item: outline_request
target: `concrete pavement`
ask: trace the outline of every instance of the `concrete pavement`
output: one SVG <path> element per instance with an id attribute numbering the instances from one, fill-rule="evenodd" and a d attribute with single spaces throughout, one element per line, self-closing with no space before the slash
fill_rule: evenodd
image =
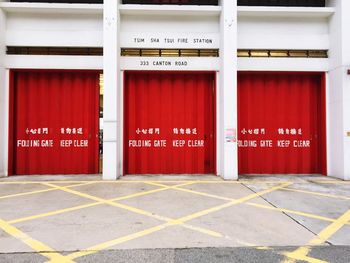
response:
<path id="1" fill-rule="evenodd" d="M 110 262 L 110 258 L 118 258 L 119 262 L 159 262 L 218 262 L 263 262 L 348 262 L 350 239 L 350 183 L 326 177 L 316 176 L 298 176 L 246 177 L 237 182 L 227 181 L 211 176 L 127 176 L 118 181 L 103 181 L 97 176 L 20 176 L 0 179 L 0 262 L 44 262 L 50 260 L 54 262 Z"/>

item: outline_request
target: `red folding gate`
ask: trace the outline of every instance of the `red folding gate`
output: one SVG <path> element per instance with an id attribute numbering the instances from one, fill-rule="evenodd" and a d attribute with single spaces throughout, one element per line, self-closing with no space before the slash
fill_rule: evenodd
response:
<path id="1" fill-rule="evenodd" d="M 10 94 L 10 123 L 9 174 L 91 174 L 98 173 L 98 143 L 99 121 L 99 73 L 90 71 L 12 71 Z"/>
<path id="2" fill-rule="evenodd" d="M 239 173 L 246 174 L 326 174 L 326 139 L 325 94 L 324 74 L 314 73 L 263 73 L 241 72 L 238 75 L 238 121 Z"/>
<path id="3" fill-rule="evenodd" d="M 164 72 L 126 72 L 124 86 L 124 174 L 215 174 L 215 73 L 186 73 Z"/>

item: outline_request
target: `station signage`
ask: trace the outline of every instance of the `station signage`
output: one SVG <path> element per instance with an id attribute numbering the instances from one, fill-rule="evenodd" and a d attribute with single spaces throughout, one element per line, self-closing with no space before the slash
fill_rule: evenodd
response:
<path id="1" fill-rule="evenodd" d="M 219 34 L 209 33 L 194 34 L 174 33 L 125 33 L 121 33 L 120 43 L 122 48 L 173 48 L 196 49 L 217 49 L 220 47 Z"/>
<path id="2" fill-rule="evenodd" d="M 201 70 L 216 71 L 220 70 L 220 63 L 219 58 L 215 57 L 120 57 L 121 70 L 171 70 L 178 71 L 176 70 L 186 71 Z"/>

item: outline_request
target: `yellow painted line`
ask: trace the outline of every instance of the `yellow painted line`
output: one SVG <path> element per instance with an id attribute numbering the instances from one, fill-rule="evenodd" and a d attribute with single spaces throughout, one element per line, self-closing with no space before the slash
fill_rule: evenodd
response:
<path id="1" fill-rule="evenodd" d="M 190 185 L 195 183 L 193 182 L 182 182 L 181 184 L 172 186 L 162 185 L 162 187 L 157 189 L 151 190 L 149 191 L 136 193 L 128 196 L 115 198 L 108 201 L 119 201 L 132 198 L 138 197 L 155 193 L 163 191 L 170 189 L 174 189 L 174 188 L 186 185 Z"/>
<path id="2" fill-rule="evenodd" d="M 306 217 L 320 220 L 330 222 L 334 222 L 336 219 L 329 218 L 308 213 L 292 210 L 282 208 L 278 208 L 271 206 L 254 203 L 248 202 L 244 204 L 261 208 L 266 209 L 282 212 L 299 215 L 302 216 Z M 236 199 L 224 197 L 216 195 L 206 193 L 192 190 L 183 188 L 179 188 L 181 187 L 179 186 L 174 188 L 174 189 L 203 196 L 229 201 L 233 201 Z M 157 184 L 157 186 L 162 186 L 161 184 Z M 350 226 L 350 223 L 346 223 L 349 224 Z"/>
<path id="3" fill-rule="evenodd" d="M 350 197 L 341 196 L 329 194 L 322 193 L 311 191 L 295 189 L 287 188 L 283 188 L 282 190 L 290 191 L 295 192 L 303 193 L 313 195 L 319 196 L 332 198 L 337 199 L 350 200 Z"/>
<path id="4" fill-rule="evenodd" d="M 73 262 L 72 260 L 67 257 L 66 257 L 55 251 L 55 250 L 41 242 L 31 237 L 20 230 L 1 219 L 0 220 L 0 228 L 6 233 L 22 242 L 40 254 L 50 259 L 54 262 L 60 262 L 64 263 Z"/>
<path id="5" fill-rule="evenodd" d="M 206 193 L 197 191 L 184 188 L 180 188 L 180 186 L 176 187 L 175 189 L 180 191 L 189 193 L 194 194 L 195 194 L 207 197 L 218 199 L 226 201 L 231 201 L 235 200 L 235 199 L 224 197 L 223 197 L 216 195 Z"/>
<path id="6" fill-rule="evenodd" d="M 310 245 L 319 245 L 325 242 L 326 241 L 337 232 L 346 224 L 350 221 L 350 210 L 349 210 L 331 224 L 328 226 L 318 234 L 316 238 L 313 239 L 310 243 Z"/>
<path id="7" fill-rule="evenodd" d="M 19 184 L 36 184 L 49 183 L 53 183 L 70 184 L 77 183 L 75 184 L 84 183 L 98 183 L 102 181 L 74 181 L 68 180 L 70 181 L 0 181 L 0 184 Z"/>
<path id="8" fill-rule="evenodd" d="M 77 206 L 69 208 L 57 210 L 51 212 L 35 215 L 22 218 L 20 218 L 9 221 L 10 224 L 14 224 L 33 220 L 47 217 L 61 214 L 78 210 L 95 206 L 100 205 L 105 203 L 103 202 L 98 201 L 93 203 L 82 205 Z M 143 192 L 141 192 L 120 197 L 108 200 L 109 201 L 116 201 L 125 200 L 137 197 L 154 193 L 166 190 L 167 189 L 171 187 L 164 187 L 166 188 L 161 188 Z M 55 188 L 53 189 L 57 190 L 59 189 Z"/>
<path id="9" fill-rule="evenodd" d="M 47 217 L 61 214 L 78 210 L 95 206 L 102 204 L 103 203 L 98 202 L 94 202 L 96 203 L 93 203 L 82 205 L 64 209 L 54 211 L 46 213 L 30 216 L 16 219 L 9 221 L 8 222 L 8 223 L 13 224 L 15 224 L 33 220 Z"/>
<path id="10" fill-rule="evenodd" d="M 253 194 L 236 200 L 223 205 L 218 206 L 195 213 L 191 215 L 180 218 L 148 229 L 129 235 L 112 240 L 89 248 L 85 251 L 81 251 L 73 253 L 67 256 L 71 259 L 76 259 L 76 258 L 96 253 L 100 251 L 122 243 L 142 237 L 146 236 L 153 233 L 164 229 L 167 227 L 174 225 L 180 225 L 185 223 L 185 222 L 201 216 L 209 214 L 213 212 L 218 211 L 226 207 L 232 206 L 246 201 L 257 197 L 274 191 L 287 186 L 291 184 L 289 183 L 287 184 L 282 184 L 278 186 L 259 192 Z"/>
<path id="11" fill-rule="evenodd" d="M 255 203 L 248 202 L 244 203 L 247 205 L 265 209 L 273 210 L 274 211 L 283 212 L 287 213 L 294 214 L 306 217 L 320 220 L 330 222 L 334 222 L 336 219 L 320 216 L 314 214 L 306 213 L 298 211 L 281 208 L 278 208 L 271 206 L 259 204 Z M 348 223 L 349 224 L 350 226 L 350 223 Z"/>
<path id="12" fill-rule="evenodd" d="M 305 251 L 307 250 L 301 252 L 303 253 L 299 255 L 295 255 L 291 253 L 289 253 L 289 258 L 284 260 L 283 263 L 295 263 L 297 259 L 297 261 L 303 261 L 311 263 L 329 263 L 326 261 L 322 260 L 307 256 L 306 254 L 310 253 L 309 252 L 309 250 Z"/>
<path id="13" fill-rule="evenodd" d="M 288 253 L 283 254 L 289 258 L 290 258 L 298 260 L 305 260 L 305 259 L 310 251 L 311 250 L 310 246 L 314 246 L 321 245 L 325 242 L 337 232 L 346 224 L 350 221 L 350 210 L 349 210 L 341 216 L 332 223 L 325 228 L 314 238 L 309 242 L 309 246 L 305 247 L 301 247 L 296 250 L 294 252 Z M 324 261 L 307 261 L 310 262 L 326 262 Z"/>
<path id="14" fill-rule="evenodd" d="M 159 183 L 185 183 L 190 182 L 198 184 L 273 184 L 288 183 L 292 183 L 292 181 L 274 181 L 252 180 L 229 181 L 219 180 L 133 180 L 122 179 L 114 181 L 109 181 L 97 180 L 99 181 L 92 180 L 74 181 L 70 180 L 64 181 L 57 181 L 53 180 L 47 181 L 48 180 L 38 181 L 0 181 L 0 185 L 3 184 L 33 184 L 52 183 L 56 184 L 77 183 L 85 183 L 92 182 L 90 183 L 113 184 L 123 184 L 146 183 L 150 182 Z M 298 182 L 298 184 L 308 183 L 310 182 Z"/>
<path id="15" fill-rule="evenodd" d="M 54 191 L 58 189 L 52 188 L 49 189 L 45 189 L 34 191 L 27 192 L 14 194 L 4 196 L 0 196 L 0 200 L 3 199 L 11 198 L 14 197 L 18 197 L 22 196 L 35 194 L 47 192 Z"/>
<path id="16" fill-rule="evenodd" d="M 173 219 L 158 215 L 154 213 L 150 212 L 130 206 L 112 201 L 104 199 L 77 191 L 63 187 L 56 186 L 61 190 L 70 193 L 101 203 L 109 205 L 123 209 L 142 215 L 157 219 L 161 221 L 172 222 L 173 222 Z M 222 237 L 222 234 L 221 234 L 217 232 L 202 228 L 192 226 L 182 223 L 183 227 L 198 231 L 202 233 L 210 235 L 216 237 Z M 55 185 L 54 185 L 50 183 L 45 183 L 45 185 L 55 187 Z M 180 186 L 192 184 L 193 183 L 185 183 L 178 185 Z M 172 186 L 168 188 L 173 188 L 177 186 Z"/>
<path id="17" fill-rule="evenodd" d="M 45 189 L 34 191 L 20 193 L 3 196 L 0 196 L 0 200 L 10 198 L 23 196 L 36 194 L 41 193 L 43 193 L 52 191 L 56 191 L 59 189 L 55 188 L 48 188 L 50 189 Z M 75 184 L 66 186 L 64 186 L 69 188 L 73 187 L 75 187 L 91 184 L 93 183 L 81 183 L 79 184 Z"/>
<path id="18" fill-rule="evenodd" d="M 247 201 L 274 191 L 278 190 L 291 184 L 292 183 L 286 183 L 279 185 L 259 192 L 231 201 L 222 205 L 221 205 L 214 207 L 195 213 L 191 215 L 180 218 L 180 219 L 177 220 L 181 222 L 186 222 L 211 213 L 216 212 L 228 207 L 245 202 Z"/>
<path id="19" fill-rule="evenodd" d="M 165 223 L 145 230 L 122 237 L 106 242 L 91 247 L 83 251 L 76 252 L 69 255 L 67 257 L 73 260 L 80 257 L 96 253 L 102 250 L 104 250 L 113 246 L 127 242 L 153 233 L 161 230 L 169 226 L 169 224 Z"/>

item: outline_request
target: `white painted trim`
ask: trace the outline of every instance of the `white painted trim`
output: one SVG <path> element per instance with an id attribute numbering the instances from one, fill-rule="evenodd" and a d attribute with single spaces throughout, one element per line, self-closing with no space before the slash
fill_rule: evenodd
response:
<path id="1" fill-rule="evenodd" d="M 329 59 L 323 58 L 238 58 L 238 71 L 278 71 L 311 72 L 327 72 L 329 68 Z"/>
<path id="2" fill-rule="evenodd" d="M 331 176 L 331 166 L 332 166 L 330 153 L 331 141 L 330 137 L 331 125 L 330 119 L 331 117 L 329 101 L 330 103 L 330 95 L 331 89 L 329 76 L 329 72 L 326 72 L 325 75 L 325 83 L 326 87 L 325 88 L 326 102 L 325 108 L 326 106 L 326 147 L 327 169 L 327 176 Z"/>
<path id="3" fill-rule="evenodd" d="M 3 150 L 4 154 L 3 163 L 3 176 L 7 177 L 8 175 L 8 170 L 9 152 L 8 150 L 9 148 L 9 100 L 10 79 L 10 71 L 7 69 L 5 69 L 5 75 L 4 84 L 5 94 L 4 92 L 5 100 L 4 111 L 2 115 L 3 116 L 4 130 L 3 138 L 4 140 L 4 146 Z"/>
<path id="4" fill-rule="evenodd" d="M 119 1 L 113 0 L 104 0 L 104 30 L 103 34 L 104 48 L 103 64 L 104 76 L 104 133 L 103 146 L 104 150 L 103 163 L 103 180 L 115 180 L 120 177 L 119 163 L 120 165 L 119 143 L 118 139 L 120 125 L 118 116 L 119 87 L 117 77 L 117 73 L 119 69 L 119 62 L 118 58 L 119 56 L 118 39 L 119 35 L 118 18 L 119 17 L 118 10 Z"/>
<path id="5" fill-rule="evenodd" d="M 238 6 L 238 18 L 243 17 L 304 17 L 311 18 L 309 17 L 327 18 L 335 13 L 335 8 L 329 7 L 277 7 L 255 6 Z"/>
<path id="6" fill-rule="evenodd" d="M 222 124 L 222 111 L 220 108 L 221 104 L 220 99 L 221 101 L 222 92 L 220 88 L 220 81 L 221 83 L 220 76 L 220 72 L 216 72 L 216 85 L 215 89 L 216 93 L 216 99 L 215 103 L 216 103 L 215 107 L 216 111 L 216 175 L 222 177 L 223 172 L 222 169 L 222 161 L 223 155 L 222 157 L 223 147 L 221 142 L 225 139 L 223 138 L 222 137 L 222 133 L 223 129 Z"/>
<path id="7" fill-rule="evenodd" d="M 0 9 L 2 9 L 8 13 L 31 13 L 38 14 L 42 13 L 46 14 L 50 13 L 55 14 L 103 14 L 103 4 L 75 4 L 53 3 L 30 3 L 28 2 L 24 3 L 4 2 L 0 2 Z"/>
<path id="8" fill-rule="evenodd" d="M 120 164 L 120 177 L 125 175 L 124 174 L 124 138 L 124 102 L 125 104 L 124 97 L 125 92 L 124 87 L 124 72 L 126 71 L 120 71 L 119 78 L 119 89 L 120 93 L 119 100 L 119 124 L 120 128 L 119 145 L 120 156 L 119 160 Z"/>
<path id="9" fill-rule="evenodd" d="M 194 5 L 190 6 L 182 5 L 149 5 L 125 4 L 119 6 L 120 14 L 125 15 L 166 15 L 164 16 L 170 15 L 175 16 L 173 15 L 182 16 L 219 16 L 221 12 L 221 6 L 204 6 Z"/>
<path id="10" fill-rule="evenodd" d="M 4 63 L 6 68 L 17 69 L 70 69 L 93 70 L 103 70 L 103 56 L 59 56 L 37 55 L 6 55 Z"/>

